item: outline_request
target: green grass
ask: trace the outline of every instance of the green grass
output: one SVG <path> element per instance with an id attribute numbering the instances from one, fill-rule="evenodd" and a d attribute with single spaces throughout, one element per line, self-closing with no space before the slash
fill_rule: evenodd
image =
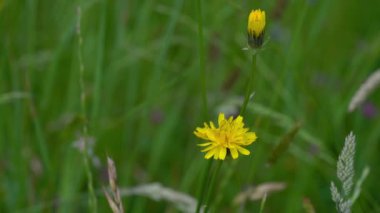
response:
<path id="1" fill-rule="evenodd" d="M 88 134 L 96 139 L 94 152 L 101 162 L 100 167 L 91 166 L 99 213 L 111 211 L 100 188 L 105 184 L 106 155 L 114 159 L 118 172 L 118 183 L 123 188 L 157 181 L 165 186 L 196 197 L 206 163 L 196 144 L 200 141 L 193 134 L 194 129 L 204 122 L 204 109 L 201 96 L 202 84 L 200 76 L 197 15 L 195 1 L 173 0 L 122 1 L 118 0 L 62 1 L 34 0 L 24 1 L 0 0 L 0 212 L 72 212 L 89 211 L 86 172 L 81 153 L 72 146 L 82 133 L 83 122 L 80 98 L 78 44 L 76 30 L 78 5 L 82 10 L 81 31 L 83 39 L 84 88 L 89 129 Z M 379 1 L 328 0 L 292 1 L 255 1 L 230 1 L 210 0 L 202 1 L 206 80 L 209 118 L 216 121 L 219 108 L 245 96 L 246 84 L 252 66 L 250 53 L 241 49 L 246 46 L 246 24 L 249 11 L 254 8 L 264 9 L 267 14 L 266 38 L 268 42 L 257 58 L 257 69 L 253 80 L 255 93 L 254 101 L 247 106 L 245 122 L 260 138 L 249 148 L 252 154 L 235 162 L 224 162 L 219 172 L 211 201 L 215 204 L 210 210 L 217 212 L 259 212 L 261 201 L 248 202 L 243 208 L 232 204 L 234 197 L 249 186 L 272 181 L 287 182 L 287 189 L 268 196 L 263 212 L 303 212 L 303 198 L 309 198 L 317 212 L 334 212 L 335 208 L 330 195 L 330 180 L 336 180 L 336 160 L 347 134 L 352 130 L 357 135 L 356 177 L 367 164 L 372 171 L 364 182 L 361 195 L 353 207 L 354 212 L 380 212 L 377 193 L 380 189 L 378 165 L 380 161 L 378 156 L 380 136 L 380 111 L 371 118 L 366 118 L 360 110 L 347 114 L 348 102 L 365 78 L 380 66 Z M 126 212 L 177 212 L 172 204 L 139 196 L 127 196 L 123 200 Z M 267 164 L 275 146 L 298 122 L 302 125 L 294 139 L 273 165 Z M 380 95 L 375 91 L 368 99 L 379 111 Z M 15 92 L 23 92 L 25 96 L 16 96 Z"/>

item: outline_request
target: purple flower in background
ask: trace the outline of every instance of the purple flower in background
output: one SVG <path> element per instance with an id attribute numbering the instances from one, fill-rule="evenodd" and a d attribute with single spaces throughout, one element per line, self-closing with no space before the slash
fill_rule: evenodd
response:
<path id="1" fill-rule="evenodd" d="M 369 118 L 374 118 L 378 113 L 378 109 L 373 103 L 369 102 L 366 102 L 362 105 L 361 110 L 361 111 L 364 117 Z"/>

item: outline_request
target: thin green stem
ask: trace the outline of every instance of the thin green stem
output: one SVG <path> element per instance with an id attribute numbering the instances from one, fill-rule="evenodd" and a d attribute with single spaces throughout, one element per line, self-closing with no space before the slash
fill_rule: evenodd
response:
<path id="1" fill-rule="evenodd" d="M 257 68 L 256 67 L 257 52 L 253 52 L 252 55 L 252 62 L 251 73 L 250 73 L 246 89 L 246 92 L 244 100 L 240 113 L 240 115 L 244 116 L 246 109 L 247 106 L 250 99 L 251 93 L 252 95 L 253 87 L 254 75 Z"/>
<path id="2" fill-rule="evenodd" d="M 208 104 L 206 88 L 207 88 L 207 81 L 206 76 L 205 61 L 204 38 L 203 25 L 202 8 L 202 4 L 201 0 L 196 0 L 196 9 L 198 25 L 198 44 L 200 72 L 201 86 L 202 106 L 202 113 L 205 120 L 208 120 L 209 116 L 208 115 Z"/>
<path id="3" fill-rule="evenodd" d="M 227 186 L 227 185 L 232 177 L 233 174 L 237 165 L 238 161 L 239 160 L 235 160 L 231 162 L 230 166 L 227 167 L 227 171 L 226 172 L 223 176 L 224 177 L 221 182 L 220 187 L 220 191 L 224 191 Z M 212 212 L 219 212 L 217 208 L 219 207 L 221 202 L 222 202 L 224 193 L 219 193 L 216 198 L 214 211 Z"/>
<path id="4" fill-rule="evenodd" d="M 210 183 L 208 184 L 210 188 L 209 189 L 207 193 L 206 200 L 205 205 L 206 203 L 205 211 L 203 212 L 207 213 L 210 206 L 210 199 L 214 190 L 215 186 L 216 185 L 215 180 L 220 170 L 221 166 L 223 162 L 223 160 L 220 160 L 218 163 L 217 167 L 215 168 L 213 173 L 211 177 Z"/>
<path id="5" fill-rule="evenodd" d="M 245 97 L 240 113 L 240 115 L 244 115 L 253 90 L 253 86 L 254 76 L 256 69 L 257 52 L 255 50 L 252 54 L 252 63 L 251 70 L 247 84 L 246 88 L 246 92 Z M 237 165 L 237 161 L 233 161 L 233 162 L 225 177 L 222 182 L 221 186 L 221 190 L 223 190 L 226 186 L 227 184 L 230 180 L 235 169 Z M 219 194 L 216 200 L 216 209 L 222 200 L 224 194 Z"/>
<path id="6" fill-rule="evenodd" d="M 260 210 L 259 213 L 262 213 L 264 209 L 266 202 L 267 197 L 267 193 L 265 193 L 263 198 L 262 199 L 260 206 Z"/>
<path id="7" fill-rule="evenodd" d="M 88 181 L 87 185 L 89 193 L 89 206 L 92 212 L 97 212 L 97 201 L 93 185 L 93 179 L 90 166 L 88 153 L 87 148 L 88 129 L 87 118 L 85 91 L 84 74 L 85 69 L 84 68 L 82 52 L 82 48 L 83 40 L 81 34 L 81 29 L 80 25 L 81 21 L 81 9 L 82 8 L 78 7 L 78 20 L 77 25 L 78 47 L 78 52 L 79 68 L 80 74 L 79 81 L 81 93 L 80 98 L 82 118 L 84 123 L 82 128 L 83 140 L 83 151 L 82 151 L 85 168 Z"/>
<path id="8" fill-rule="evenodd" d="M 198 193 L 198 201 L 196 211 L 196 213 L 198 213 L 200 212 L 204 197 L 207 191 L 207 188 L 209 177 L 211 173 L 211 169 L 213 162 L 213 160 L 209 160 L 205 170 L 204 169 L 203 176 L 201 186 Z"/>

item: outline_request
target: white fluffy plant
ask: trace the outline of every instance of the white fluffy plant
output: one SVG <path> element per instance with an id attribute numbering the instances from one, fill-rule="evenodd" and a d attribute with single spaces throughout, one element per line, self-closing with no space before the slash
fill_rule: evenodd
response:
<path id="1" fill-rule="evenodd" d="M 337 176 L 342 186 L 340 191 L 333 181 L 331 184 L 330 191 L 331 189 L 332 199 L 336 205 L 337 211 L 341 213 L 350 213 L 353 204 L 360 195 L 361 187 L 362 183 L 369 173 L 369 168 L 367 167 L 364 169 L 361 176 L 356 183 L 354 191 L 353 192 L 354 180 L 354 176 L 355 172 L 354 167 L 355 145 L 356 147 L 355 135 L 351 132 L 345 139 L 345 143 L 343 148 L 339 156 L 337 164 Z"/>

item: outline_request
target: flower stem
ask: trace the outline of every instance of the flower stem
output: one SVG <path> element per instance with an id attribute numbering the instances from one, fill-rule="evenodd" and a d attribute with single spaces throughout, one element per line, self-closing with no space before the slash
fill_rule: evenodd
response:
<path id="1" fill-rule="evenodd" d="M 217 176 L 220 170 L 221 166 L 223 162 L 223 160 L 220 160 L 218 163 L 217 167 L 215 168 L 213 173 L 211 177 L 210 183 L 208 184 L 210 188 L 209 189 L 207 195 L 205 204 L 207 205 L 205 208 L 205 211 L 203 212 L 207 213 L 210 206 L 210 203 L 210 198 L 214 190 L 216 183 L 215 184 L 215 179 Z"/>
<path id="2" fill-rule="evenodd" d="M 246 92 L 244 100 L 240 113 L 240 115 L 244 116 L 246 109 L 247 106 L 250 99 L 251 93 L 252 95 L 253 88 L 254 72 L 255 74 L 256 66 L 257 53 L 255 50 L 252 54 L 252 62 L 251 73 L 250 73 L 246 89 Z"/>
<path id="3" fill-rule="evenodd" d="M 227 167 L 227 171 L 226 172 L 223 176 L 223 178 L 220 185 L 220 191 L 224 191 L 227 186 L 227 185 L 230 181 L 237 165 L 238 161 L 236 160 L 234 161 L 232 161 L 230 165 Z M 224 195 L 223 193 L 219 193 L 216 198 L 215 205 L 214 213 L 215 212 L 219 212 L 218 209 L 219 206 L 223 199 Z"/>
<path id="4" fill-rule="evenodd" d="M 204 41 L 203 23 L 202 10 L 202 4 L 201 0 L 196 0 L 196 8 L 198 27 L 198 44 L 199 58 L 200 72 L 201 86 L 202 106 L 202 112 L 204 119 L 208 120 L 208 106 L 206 88 L 207 84 L 206 77 L 205 60 Z"/>
<path id="5" fill-rule="evenodd" d="M 203 173 L 202 183 L 201 184 L 201 188 L 199 189 L 198 196 L 198 201 L 196 211 L 196 213 L 198 213 L 200 212 L 204 197 L 204 196 L 207 192 L 207 185 L 210 174 L 211 169 L 213 162 L 213 160 L 208 160 L 208 163 L 206 168 Z"/>

